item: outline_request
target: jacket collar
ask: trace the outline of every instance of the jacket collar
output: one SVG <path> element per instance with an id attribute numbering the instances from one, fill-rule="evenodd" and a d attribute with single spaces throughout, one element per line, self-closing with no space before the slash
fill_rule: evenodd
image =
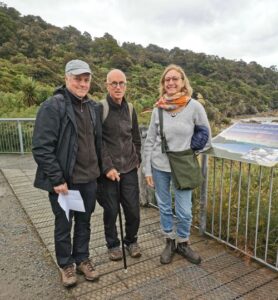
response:
<path id="1" fill-rule="evenodd" d="M 64 99 L 78 102 L 82 101 L 82 103 L 90 101 L 90 100 L 87 94 L 82 100 L 74 95 L 67 89 L 65 85 L 61 85 L 63 86 L 59 86 L 54 92 L 53 95 L 60 94 L 61 94 L 66 98 Z"/>
<path id="2" fill-rule="evenodd" d="M 114 102 L 110 95 L 108 93 L 106 98 L 107 99 L 107 103 L 108 102 L 110 107 L 116 109 L 120 109 L 126 106 L 127 104 L 127 102 L 124 96 L 120 105 Z"/>
<path id="3" fill-rule="evenodd" d="M 83 99 L 79 98 L 73 94 L 66 88 L 65 89 L 65 90 L 72 102 L 76 104 L 85 103 L 89 101 L 89 99 L 87 95 L 83 98 L 81 98 Z"/>

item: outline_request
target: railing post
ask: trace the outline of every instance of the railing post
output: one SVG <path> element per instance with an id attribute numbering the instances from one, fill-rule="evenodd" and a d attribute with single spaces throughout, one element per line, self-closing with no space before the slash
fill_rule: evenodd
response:
<path id="1" fill-rule="evenodd" d="M 199 232 L 202 236 L 205 233 L 206 229 L 207 206 L 207 197 L 208 177 L 208 157 L 206 154 L 202 154 L 201 159 L 201 168 L 204 179 L 204 180 L 201 186 L 200 193 L 200 223 Z"/>
<path id="2" fill-rule="evenodd" d="M 20 153 L 23 154 L 24 154 L 23 140 L 22 129 L 20 121 L 18 119 L 17 123 L 18 127 L 19 140 L 20 146 Z"/>

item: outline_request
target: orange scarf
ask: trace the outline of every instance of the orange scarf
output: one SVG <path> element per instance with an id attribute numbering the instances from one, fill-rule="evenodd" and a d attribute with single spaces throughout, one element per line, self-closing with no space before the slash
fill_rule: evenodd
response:
<path id="1" fill-rule="evenodd" d="M 181 107 L 185 107 L 188 103 L 190 99 L 190 97 L 186 96 L 185 93 L 181 92 L 169 97 L 165 94 L 155 103 L 155 107 L 161 108 L 167 111 L 172 111 L 177 109 Z"/>

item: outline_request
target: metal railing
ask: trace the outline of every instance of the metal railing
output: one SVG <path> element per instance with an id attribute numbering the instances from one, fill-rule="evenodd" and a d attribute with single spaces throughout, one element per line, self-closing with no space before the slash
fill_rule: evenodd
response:
<path id="1" fill-rule="evenodd" d="M 247 163 L 202 155 L 201 160 L 202 171 L 205 179 L 201 187 L 193 191 L 193 225 L 199 229 L 200 233 L 211 237 L 245 255 L 247 260 L 252 258 L 278 272 L 278 167 L 269 168 Z M 146 197 L 148 202 L 152 205 L 156 206 L 154 191 L 141 185 L 141 196 Z"/>
<path id="2" fill-rule="evenodd" d="M 202 192 L 206 195 L 200 202 L 207 208 L 203 210 L 200 220 L 204 219 L 206 224 L 200 224 L 200 231 L 224 243 L 250 257 L 260 262 L 277 271 L 278 271 L 278 167 L 265 167 L 253 164 L 230 160 L 214 157 L 210 157 L 206 176 L 207 180 L 207 190 Z"/>
<path id="3" fill-rule="evenodd" d="M 202 171 L 205 179 L 200 189 L 194 190 L 194 215 L 200 217 L 194 219 L 194 223 L 199 229 L 201 234 L 205 234 L 223 243 L 244 254 L 248 258 L 252 258 L 278 272 L 278 167 L 270 168 L 236 161 L 202 155 L 201 160 Z M 17 119 L 0 119 L 0 153 L 26 153 L 31 152 L 31 142 L 35 118 L 19 118 Z M 141 200 L 142 204 L 155 204 L 154 192 L 145 186 L 144 173 L 139 172 Z M 142 136 L 144 143 L 144 130 Z"/>
<path id="4" fill-rule="evenodd" d="M 31 152 L 31 143 L 34 126 L 35 118 L 6 118 L 4 119 L 0 119 L 0 153 L 18 153 L 22 154 Z"/>

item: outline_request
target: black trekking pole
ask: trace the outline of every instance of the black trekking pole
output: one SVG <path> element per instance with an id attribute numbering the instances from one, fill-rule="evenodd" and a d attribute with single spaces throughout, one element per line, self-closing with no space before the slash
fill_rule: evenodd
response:
<path id="1" fill-rule="evenodd" d="M 122 217 L 121 210 L 120 199 L 121 201 L 120 186 L 120 182 L 118 181 L 116 181 L 117 190 L 117 194 L 118 198 L 117 200 L 119 215 L 120 233 L 121 238 L 122 250 L 124 266 L 124 272 L 127 273 L 127 269 L 126 256 L 124 243 L 123 230 Z"/>

